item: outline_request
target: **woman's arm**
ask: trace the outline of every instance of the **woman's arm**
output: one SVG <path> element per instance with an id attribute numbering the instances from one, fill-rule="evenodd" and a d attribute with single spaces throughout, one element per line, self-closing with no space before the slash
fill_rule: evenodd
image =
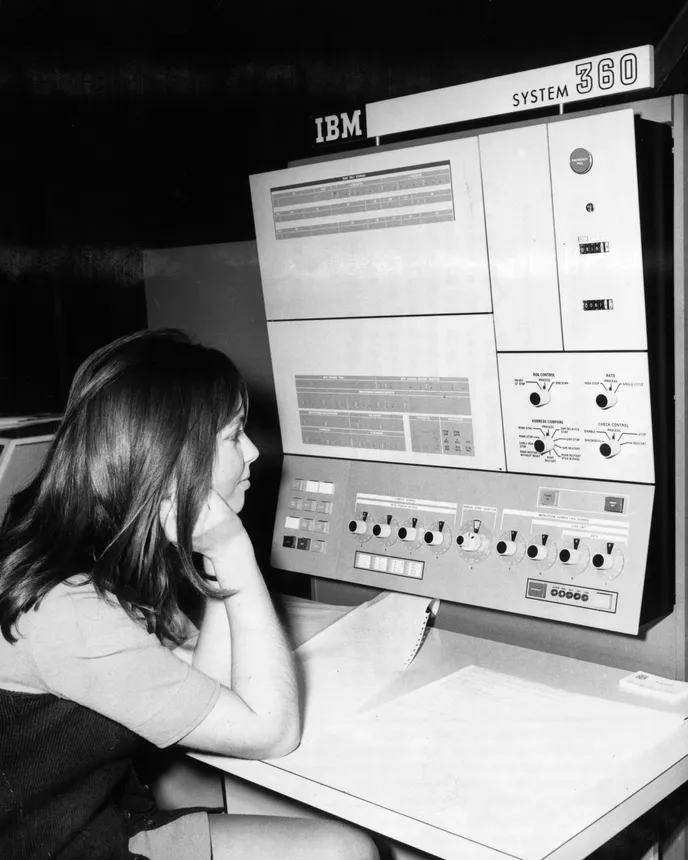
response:
<path id="1" fill-rule="evenodd" d="M 216 601 L 224 609 L 225 619 L 221 619 L 217 604 L 206 607 L 207 616 L 201 628 L 198 657 L 194 656 L 194 666 L 209 674 L 215 669 L 226 679 L 229 666 L 231 685 L 224 682 L 219 700 L 209 715 L 179 743 L 195 749 L 248 758 L 276 757 L 287 754 L 298 745 L 300 734 L 298 692 L 291 649 L 277 617 L 256 560 L 251 542 L 237 515 L 214 493 L 209 512 L 194 535 L 194 548 L 204 555 L 221 588 L 232 592 L 230 596 Z M 222 645 L 221 624 L 229 628 L 230 649 Z M 169 523 L 164 516 L 163 521 L 169 535 Z"/>
<path id="2" fill-rule="evenodd" d="M 232 595 L 219 602 L 225 610 L 225 624 L 229 626 L 231 646 L 231 690 L 224 686 L 217 704 L 205 720 L 182 740 L 182 744 L 196 749 L 245 757 L 277 757 L 292 751 L 298 745 L 300 734 L 300 720 L 298 706 L 298 692 L 290 646 L 277 618 L 248 537 L 245 532 L 241 540 L 234 544 L 231 556 L 214 560 L 213 567 L 219 583 L 223 588 L 235 590 Z M 222 661 L 205 652 L 194 658 L 194 667 L 201 668 L 201 659 L 221 666 Z M 220 620 L 215 613 L 206 620 L 218 629 Z M 206 644 L 213 642 L 207 627 Z"/>
<path id="3" fill-rule="evenodd" d="M 227 612 L 223 599 L 208 597 L 205 602 L 197 640 L 189 661 L 196 668 L 219 681 L 224 686 L 231 687 L 231 640 Z"/>

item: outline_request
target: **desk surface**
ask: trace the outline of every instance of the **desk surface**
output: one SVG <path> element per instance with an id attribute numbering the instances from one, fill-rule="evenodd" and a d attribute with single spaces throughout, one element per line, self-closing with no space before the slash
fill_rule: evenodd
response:
<path id="1" fill-rule="evenodd" d="M 350 792 L 330 754 L 330 763 L 320 767 L 302 755 L 266 762 L 249 761 L 194 753 L 195 757 L 223 771 L 446 860 L 503 860 L 510 857 L 522 860 L 571 860 L 585 857 L 664 798 L 688 779 L 688 721 L 650 751 L 610 770 L 607 778 L 588 787 L 560 810 L 545 803 L 532 807 L 529 820 L 511 839 L 490 813 L 499 798 L 476 807 L 476 799 L 468 800 L 465 809 L 457 812 L 457 824 L 438 826 L 366 796 L 366 789 Z M 679 713 L 688 708 L 686 701 L 676 707 L 620 691 L 617 681 L 628 672 L 594 664 L 434 629 L 409 669 L 365 707 L 367 711 L 470 665 L 509 674 L 572 692 Z M 342 616 L 349 609 L 319 605 L 296 599 L 288 601 L 287 624 L 297 645 Z M 396 769 L 403 781 L 403 752 L 387 766 Z M 347 753 L 346 725 L 340 728 L 342 756 Z M 471 811 L 470 826 L 461 826 L 461 812 Z"/>

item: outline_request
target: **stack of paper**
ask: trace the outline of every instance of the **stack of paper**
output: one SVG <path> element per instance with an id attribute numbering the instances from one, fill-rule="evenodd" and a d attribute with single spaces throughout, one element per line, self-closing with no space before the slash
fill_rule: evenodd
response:
<path id="1" fill-rule="evenodd" d="M 301 646 L 295 651 L 305 693 L 302 744 L 324 729 L 349 718 L 363 705 L 398 677 L 411 662 L 422 644 L 434 603 L 429 598 L 397 593 L 384 593 L 373 600 L 358 607 Z"/>

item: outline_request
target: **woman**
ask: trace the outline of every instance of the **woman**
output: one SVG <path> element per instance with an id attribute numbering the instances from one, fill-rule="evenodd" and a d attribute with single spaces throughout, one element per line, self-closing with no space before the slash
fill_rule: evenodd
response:
<path id="1" fill-rule="evenodd" d="M 366 835 L 336 822 L 212 814 L 200 809 L 159 811 L 147 789 L 138 782 L 131 763 L 143 741 L 247 758 L 277 757 L 287 754 L 299 744 L 298 693 L 289 646 L 276 617 L 249 539 L 239 518 L 256 449 L 244 432 L 248 396 L 236 368 L 223 353 L 196 344 L 180 331 L 138 332 L 102 348 L 85 361 L 75 375 L 64 416 L 44 466 L 30 486 L 13 500 L 0 535 L 0 852 L 2 860 L 123 860 L 134 857 L 171 860 L 223 860 L 227 858 L 376 858 L 376 850 Z M 189 586 L 204 598 L 205 610 L 191 666 L 171 650 L 184 633 L 179 594 Z M 201 553 L 203 573 L 194 562 L 193 552 Z"/>

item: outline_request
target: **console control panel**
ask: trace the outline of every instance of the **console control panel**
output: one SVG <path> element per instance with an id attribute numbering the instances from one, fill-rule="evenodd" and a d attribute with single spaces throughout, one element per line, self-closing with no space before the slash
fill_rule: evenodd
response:
<path id="1" fill-rule="evenodd" d="M 369 463 L 286 455 L 280 492 L 271 563 L 277 568 L 376 587 L 426 595 L 446 600 L 625 633 L 638 633 L 649 538 L 654 488 L 648 485 L 520 475 L 508 480 L 510 476 L 397 464 Z"/>

